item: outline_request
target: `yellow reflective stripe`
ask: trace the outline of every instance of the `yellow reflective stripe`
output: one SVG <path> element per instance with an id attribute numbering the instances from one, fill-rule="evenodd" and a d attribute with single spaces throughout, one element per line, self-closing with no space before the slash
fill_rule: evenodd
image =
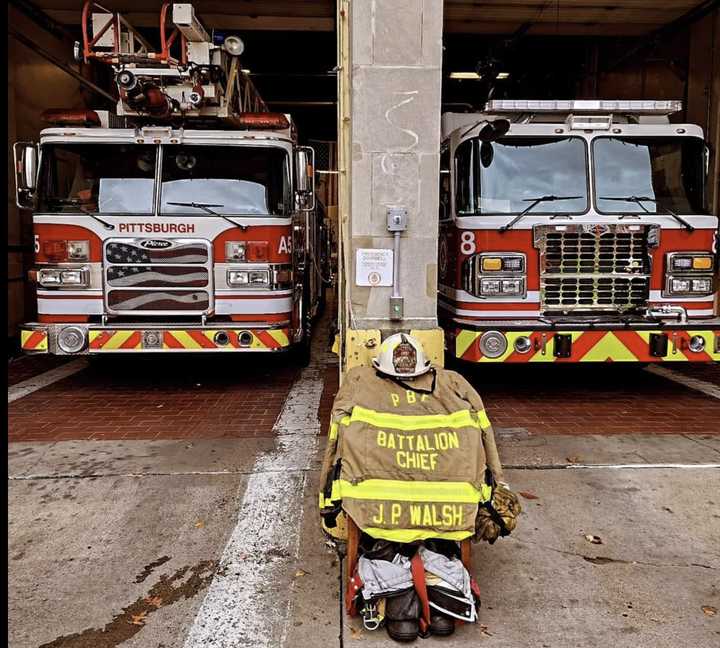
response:
<path id="1" fill-rule="evenodd" d="M 339 427 L 337 423 L 331 423 L 329 432 L 328 437 L 329 440 L 335 440 L 337 437 L 338 431 L 338 427 Z"/>
<path id="2" fill-rule="evenodd" d="M 277 329 L 271 329 L 267 331 L 271 337 L 273 337 L 280 346 L 284 347 L 289 345 L 289 340 L 285 330 Z"/>
<path id="3" fill-rule="evenodd" d="M 481 490 L 476 489 L 473 485 L 466 482 L 442 482 L 387 480 L 383 479 L 369 479 L 356 484 L 341 479 L 333 482 L 333 492 L 331 499 L 349 499 L 422 502 L 474 503 L 488 501 L 493 493 L 490 486 L 483 484 Z M 338 496 L 335 495 L 337 485 Z"/>
<path id="4" fill-rule="evenodd" d="M 352 412 L 349 423 L 342 422 L 347 425 L 351 422 L 364 422 L 377 427 L 405 430 L 419 430 L 445 428 L 479 427 L 478 422 L 473 419 L 469 410 L 464 410 L 445 415 L 403 415 L 379 412 L 355 405 Z"/>
<path id="5" fill-rule="evenodd" d="M 487 429 L 491 427 L 490 421 L 484 409 L 477 413 L 481 429 Z"/>
<path id="6" fill-rule="evenodd" d="M 479 333 L 467 330 L 461 330 L 455 340 L 456 357 L 461 358 L 470 347 L 481 334 Z"/>
<path id="7" fill-rule="evenodd" d="M 383 539 L 394 542 L 407 543 L 430 538 L 440 538 L 459 541 L 467 538 L 472 535 L 472 531 L 447 531 L 408 529 L 385 529 L 370 527 L 366 527 L 361 530 L 376 539 Z"/>
<path id="8" fill-rule="evenodd" d="M 115 350 L 120 348 L 135 332 L 131 330 L 122 330 L 120 331 L 115 331 L 113 334 L 102 348 L 106 350 L 112 349 Z"/>

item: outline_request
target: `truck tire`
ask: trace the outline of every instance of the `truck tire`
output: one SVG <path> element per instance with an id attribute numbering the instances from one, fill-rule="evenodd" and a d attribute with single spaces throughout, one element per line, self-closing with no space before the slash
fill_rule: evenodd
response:
<path id="1" fill-rule="evenodd" d="M 303 333 L 302 340 L 294 345 L 291 351 L 293 360 L 295 364 L 301 367 L 307 367 L 311 360 L 312 319 L 309 310 L 309 290 L 306 284 L 303 293 L 301 307 L 301 313 Z"/>

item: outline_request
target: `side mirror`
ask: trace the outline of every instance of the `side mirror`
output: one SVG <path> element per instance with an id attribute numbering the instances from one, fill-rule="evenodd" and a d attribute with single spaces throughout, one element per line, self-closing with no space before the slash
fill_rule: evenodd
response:
<path id="1" fill-rule="evenodd" d="M 37 182 L 38 166 L 38 153 L 37 146 L 31 142 L 16 142 L 13 147 L 15 168 L 16 184 L 16 203 L 18 207 L 25 209 L 31 209 L 34 205 L 34 199 Z"/>
<path id="2" fill-rule="evenodd" d="M 484 142 L 491 142 L 496 140 L 505 135 L 509 130 L 511 125 L 509 120 L 505 119 L 494 119 L 496 120 L 486 122 L 480 130 L 478 134 L 479 139 Z"/>
<path id="3" fill-rule="evenodd" d="M 296 190 L 302 211 L 312 211 L 315 207 L 314 169 L 315 163 L 314 148 L 304 146 L 296 148 L 295 155 Z"/>

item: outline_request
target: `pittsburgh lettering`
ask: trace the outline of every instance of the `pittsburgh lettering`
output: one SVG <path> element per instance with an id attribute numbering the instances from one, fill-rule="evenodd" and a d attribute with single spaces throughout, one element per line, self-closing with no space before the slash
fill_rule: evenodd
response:
<path id="1" fill-rule="evenodd" d="M 183 223 L 120 223 L 118 226 L 120 233 L 159 233 L 168 234 L 172 233 L 183 234 L 195 233 L 195 225 Z"/>

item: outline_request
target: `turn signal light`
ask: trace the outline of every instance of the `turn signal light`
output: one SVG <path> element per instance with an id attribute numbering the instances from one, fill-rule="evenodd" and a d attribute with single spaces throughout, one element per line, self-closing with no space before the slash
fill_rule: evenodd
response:
<path id="1" fill-rule="evenodd" d="M 248 262 L 269 262 L 269 243 L 266 241 L 248 241 L 246 244 L 246 257 Z"/>
<path id="2" fill-rule="evenodd" d="M 502 259 L 498 257 L 484 257 L 482 260 L 482 271 L 498 271 L 502 269 Z"/>
<path id="3" fill-rule="evenodd" d="M 693 269 L 698 270 L 708 270 L 712 269 L 712 257 L 708 256 L 703 257 L 694 257 L 692 261 L 692 265 Z"/>
<path id="4" fill-rule="evenodd" d="M 58 262 L 67 261 L 67 242 L 64 240 L 58 240 L 50 239 L 43 241 L 42 248 L 44 255 L 49 261 Z"/>

